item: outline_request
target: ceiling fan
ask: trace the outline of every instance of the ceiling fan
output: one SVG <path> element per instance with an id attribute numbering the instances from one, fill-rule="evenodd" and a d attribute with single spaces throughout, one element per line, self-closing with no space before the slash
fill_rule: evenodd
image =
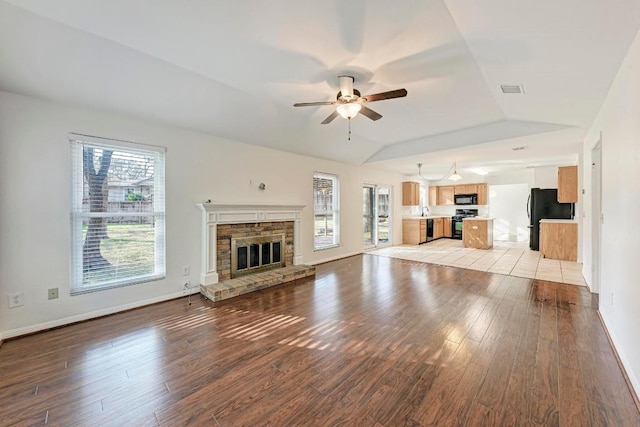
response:
<path id="1" fill-rule="evenodd" d="M 339 115 L 349 120 L 357 115 L 358 112 L 372 120 L 379 120 L 383 116 L 364 105 L 365 103 L 403 97 L 407 95 L 406 89 L 399 89 L 391 91 L 362 96 L 358 90 L 353 88 L 354 77 L 350 76 L 339 76 L 340 90 L 337 94 L 337 101 L 325 101 L 305 103 L 296 103 L 293 107 L 332 105 L 336 105 L 335 111 L 328 116 L 325 120 L 320 123 L 327 124 L 334 120 Z"/>

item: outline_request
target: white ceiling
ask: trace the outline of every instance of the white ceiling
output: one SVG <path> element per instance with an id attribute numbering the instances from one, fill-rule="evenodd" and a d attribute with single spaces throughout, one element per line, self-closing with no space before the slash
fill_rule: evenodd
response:
<path id="1" fill-rule="evenodd" d="M 459 171 L 482 166 L 491 173 L 509 169 L 575 162 L 583 137 L 598 111 L 631 42 L 640 27 L 640 2 L 636 0 L 509 0 L 466 1 L 462 0 L 238 0 L 137 0 L 0 0 L 0 89 L 102 110 L 126 114 L 207 132 L 240 141 L 296 153 L 357 164 L 366 164 L 414 176 L 417 162 L 425 163 L 426 174 L 433 178 L 445 172 L 456 159 Z M 333 111 L 331 106 L 294 108 L 292 103 L 333 100 L 338 90 L 338 75 L 354 75 L 355 85 L 364 95 L 406 87 L 409 96 L 367 104 L 385 117 L 375 123 L 360 115 L 352 120 L 352 140 L 347 142 L 347 121 L 340 118 L 325 126 L 319 123 Z M 522 84 L 525 94 L 502 94 L 499 84 Z M 514 152 L 515 146 L 528 147 Z"/>

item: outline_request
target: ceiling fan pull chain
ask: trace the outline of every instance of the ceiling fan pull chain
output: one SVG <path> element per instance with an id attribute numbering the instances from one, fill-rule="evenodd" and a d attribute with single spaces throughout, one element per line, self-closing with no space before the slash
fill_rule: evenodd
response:
<path id="1" fill-rule="evenodd" d="M 348 121 L 348 141 L 352 140 L 351 139 L 351 119 L 349 116 Z"/>

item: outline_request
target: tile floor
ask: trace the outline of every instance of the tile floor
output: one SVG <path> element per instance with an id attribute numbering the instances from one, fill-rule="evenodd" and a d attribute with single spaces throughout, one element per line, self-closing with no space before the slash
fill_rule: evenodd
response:
<path id="1" fill-rule="evenodd" d="M 539 252 L 530 250 L 527 242 L 508 242 L 494 241 L 494 248 L 487 250 L 464 248 L 461 240 L 439 239 L 422 245 L 406 245 L 389 247 L 368 251 L 370 254 L 463 268 L 478 270 L 501 274 L 586 286 L 582 273 L 582 267 L 581 263 L 542 258 Z"/>

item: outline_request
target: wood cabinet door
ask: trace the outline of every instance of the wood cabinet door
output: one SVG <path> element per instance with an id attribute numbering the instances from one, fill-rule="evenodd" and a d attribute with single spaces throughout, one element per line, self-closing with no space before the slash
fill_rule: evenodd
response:
<path id="1" fill-rule="evenodd" d="M 577 261 L 577 239 L 578 229 L 577 224 L 571 223 L 564 224 L 560 223 L 551 223 L 541 222 L 539 234 L 540 238 L 540 252 L 545 258 L 572 261 Z"/>
<path id="2" fill-rule="evenodd" d="M 578 200 L 578 173 L 577 166 L 558 167 L 558 202 L 563 203 L 576 203 Z"/>
<path id="3" fill-rule="evenodd" d="M 478 196 L 478 205 L 487 205 L 488 203 L 488 196 L 487 185 L 486 183 L 476 184 L 476 192 Z"/>
<path id="4" fill-rule="evenodd" d="M 420 188 L 420 184 L 416 182 L 402 182 L 402 202 L 403 206 L 418 206 L 420 198 L 419 196 Z"/>
<path id="5" fill-rule="evenodd" d="M 437 204 L 437 187 L 435 186 L 429 186 L 428 193 L 428 206 L 436 206 Z"/>
<path id="6" fill-rule="evenodd" d="M 466 192 L 466 194 L 477 194 L 478 192 L 478 184 L 468 184 L 465 186 Z"/>
<path id="7" fill-rule="evenodd" d="M 444 218 L 435 218 L 434 221 L 434 229 L 433 236 L 435 240 L 444 236 L 443 222 Z"/>
<path id="8" fill-rule="evenodd" d="M 451 218 L 443 218 L 443 236 L 446 237 L 452 237 L 452 225 Z"/>
<path id="9" fill-rule="evenodd" d="M 454 205 L 454 186 L 437 186 L 437 199 L 438 205 Z"/>
<path id="10" fill-rule="evenodd" d="M 403 219 L 402 223 L 403 227 L 402 229 L 403 241 L 404 244 L 417 244 L 421 243 L 420 236 L 420 220 L 414 219 Z"/>
<path id="11" fill-rule="evenodd" d="M 467 191 L 466 185 L 455 185 L 454 188 L 454 194 L 468 194 Z"/>

